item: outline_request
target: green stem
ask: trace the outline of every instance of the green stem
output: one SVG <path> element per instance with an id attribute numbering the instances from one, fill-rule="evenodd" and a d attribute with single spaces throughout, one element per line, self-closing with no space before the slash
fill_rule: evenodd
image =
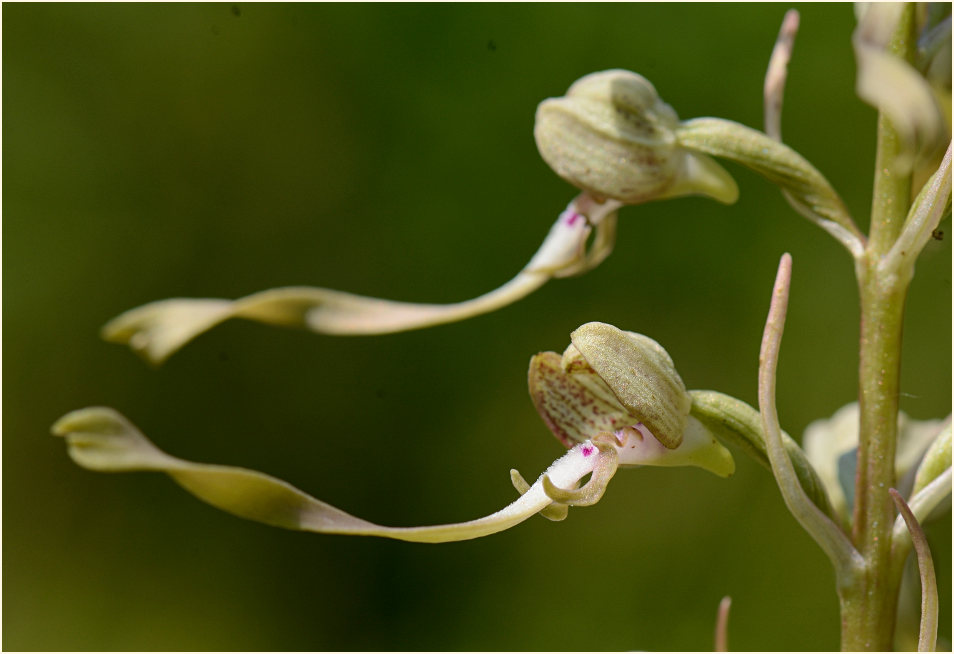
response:
<path id="1" fill-rule="evenodd" d="M 901 342 L 906 282 L 896 277 L 886 280 L 879 273 L 876 260 L 869 258 L 861 264 L 864 271 L 861 281 L 861 327 L 859 400 L 861 416 L 855 495 L 853 541 L 865 560 L 865 572 L 859 585 L 844 589 L 843 595 L 842 648 L 849 650 L 886 650 L 891 648 L 898 588 L 891 575 L 891 534 L 894 521 L 894 504 L 887 490 L 895 484 L 894 468 L 897 432 Z"/>
<path id="2" fill-rule="evenodd" d="M 842 588 L 840 594 L 842 617 L 842 649 L 856 651 L 888 650 L 892 647 L 899 586 L 891 573 L 891 541 L 895 506 L 888 491 L 895 483 L 895 471 L 903 313 L 909 278 L 879 265 L 901 233 L 910 205 L 910 174 L 899 173 L 894 165 L 901 150 L 900 138 L 883 112 L 878 121 L 878 143 L 870 235 L 864 255 L 856 260 L 861 309 L 859 368 L 860 425 L 852 540 L 863 557 L 865 570 L 856 583 Z M 903 14 L 888 50 L 910 61 L 915 40 L 913 33 L 913 6 L 909 5 Z"/>
<path id="3" fill-rule="evenodd" d="M 900 233 L 908 213 L 911 191 L 911 172 L 898 169 L 896 163 L 903 149 L 900 137 L 886 114 L 881 112 L 878 119 L 878 136 L 871 221 L 869 232 L 868 254 L 880 257 L 888 252 Z M 916 53 L 915 11 L 914 4 L 909 3 L 901 15 L 893 37 L 887 47 L 887 51 L 908 62 L 912 61 Z"/>
<path id="4" fill-rule="evenodd" d="M 911 187 L 911 173 L 900 173 L 894 169 L 893 162 L 901 150 L 900 140 L 886 115 L 882 113 L 878 121 L 878 151 L 876 161 L 876 172 L 870 232 L 869 252 L 887 253 L 900 233 L 908 212 Z"/>

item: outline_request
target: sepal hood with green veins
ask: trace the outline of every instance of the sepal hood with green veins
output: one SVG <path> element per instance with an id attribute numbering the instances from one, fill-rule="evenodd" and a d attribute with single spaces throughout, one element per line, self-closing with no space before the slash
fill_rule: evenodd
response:
<path id="1" fill-rule="evenodd" d="M 837 237 L 853 254 L 859 251 L 864 241 L 843 203 L 826 179 L 799 153 L 766 134 L 725 119 L 704 117 L 681 121 L 673 109 L 660 99 L 653 85 L 641 75 L 625 70 L 609 70 L 586 75 L 570 86 L 565 96 L 544 100 L 537 109 L 534 134 L 541 157 L 560 177 L 594 197 L 632 204 L 691 195 L 704 195 L 729 205 L 738 199 L 739 189 L 734 180 L 713 157 L 728 159 L 749 167 L 779 187 L 798 211 Z"/>
<path id="2" fill-rule="evenodd" d="M 691 400 L 666 351 L 652 339 L 602 323 L 588 323 L 572 333 L 572 342 L 562 356 L 554 352 L 544 352 L 532 357 L 528 376 L 531 396 L 538 411 L 547 426 L 565 446 L 571 447 L 598 434 L 608 434 L 627 443 L 620 453 L 620 465 L 693 466 L 702 467 L 720 476 L 730 476 L 734 471 L 734 462 L 730 454 L 699 421 L 689 416 Z"/>
<path id="3" fill-rule="evenodd" d="M 724 203 L 734 203 L 738 197 L 738 187 L 726 171 L 707 155 L 693 152 L 679 146 L 673 132 L 680 121 L 676 112 L 660 99 L 653 85 L 642 76 L 626 70 L 608 70 L 587 75 L 572 84 L 564 96 L 545 100 L 537 108 L 534 134 L 541 157 L 562 178 L 596 197 L 608 198 L 628 204 L 639 204 L 650 200 L 697 194 L 706 195 Z"/>

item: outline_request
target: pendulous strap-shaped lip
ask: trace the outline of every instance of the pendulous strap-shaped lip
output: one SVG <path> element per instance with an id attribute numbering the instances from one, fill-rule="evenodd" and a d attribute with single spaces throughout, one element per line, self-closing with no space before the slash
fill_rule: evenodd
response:
<path id="1" fill-rule="evenodd" d="M 583 194 L 572 201 L 554 223 L 540 247 L 525 267 L 510 281 L 498 288 L 471 300 L 448 304 L 410 303 L 367 297 L 330 289 L 313 287 L 286 287 L 259 292 L 233 301 L 221 299 L 174 298 L 150 303 L 121 314 L 102 328 L 104 340 L 128 345 L 150 363 L 158 365 L 198 335 L 231 318 L 241 318 L 278 326 L 303 328 L 317 333 L 335 335 L 368 335 L 400 332 L 453 322 L 490 312 L 515 302 L 535 291 L 552 278 L 581 274 L 599 265 L 614 248 L 618 202 L 599 202 Z M 595 229 L 595 237 L 588 251 L 586 243 Z"/>
<path id="2" fill-rule="evenodd" d="M 332 534 L 375 536 L 412 542 L 435 543 L 469 540 L 499 532 L 514 526 L 558 502 L 547 493 L 547 487 L 573 494 L 581 479 L 592 472 L 594 478 L 581 490 L 593 501 L 599 498 L 616 469 L 616 450 L 603 444 L 598 446 L 589 441 L 579 444 L 561 456 L 530 486 L 510 505 L 485 517 L 458 523 L 416 527 L 388 527 L 361 519 L 313 497 L 277 478 L 246 468 L 191 462 L 169 455 L 158 448 L 127 419 L 112 408 L 92 407 L 72 412 L 61 418 L 52 428 L 53 434 L 66 438 L 71 458 L 83 468 L 103 472 L 158 471 L 168 475 L 187 491 L 208 504 L 239 517 L 287 529 Z"/>

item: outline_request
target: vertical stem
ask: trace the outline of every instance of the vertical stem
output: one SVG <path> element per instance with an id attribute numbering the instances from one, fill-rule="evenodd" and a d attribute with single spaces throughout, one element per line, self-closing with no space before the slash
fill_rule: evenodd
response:
<path id="1" fill-rule="evenodd" d="M 907 283 L 897 278 L 884 280 L 877 267 L 877 260 L 871 257 L 860 265 L 864 270 L 860 283 L 861 305 L 860 376 L 859 399 L 861 418 L 855 495 L 853 541 L 865 560 L 865 573 L 858 587 L 848 588 L 852 618 L 847 624 L 843 618 L 843 648 L 855 650 L 886 650 L 891 648 L 898 590 L 890 574 L 891 535 L 894 518 L 894 504 L 887 490 L 895 484 L 894 468 L 896 448 L 901 344 L 904 305 Z"/>
<path id="2" fill-rule="evenodd" d="M 911 174 L 895 170 L 893 163 L 901 149 L 900 139 L 886 115 L 881 113 L 878 120 L 878 141 L 873 201 L 870 231 L 869 252 L 884 254 L 888 252 L 900 233 L 907 215 L 911 190 Z"/>
<path id="3" fill-rule="evenodd" d="M 896 615 L 898 588 L 891 574 L 891 538 L 895 506 L 888 491 L 895 483 L 895 465 L 901 350 L 904 303 L 909 280 L 879 265 L 901 232 L 910 204 L 910 173 L 899 171 L 895 165 L 901 146 L 896 131 L 883 112 L 878 121 L 878 143 L 870 234 L 864 255 L 857 260 L 861 313 L 859 368 L 860 425 L 852 538 L 864 561 L 865 572 L 857 583 L 841 589 L 842 627 L 842 650 L 891 650 Z M 913 5 L 908 4 L 887 50 L 909 61 L 915 44 Z"/>
<path id="4" fill-rule="evenodd" d="M 879 257 L 888 252 L 901 231 L 908 211 L 911 188 L 911 172 L 898 170 L 895 164 L 902 147 L 899 137 L 886 114 L 881 112 L 878 119 L 877 148 L 873 198 L 868 253 Z M 913 60 L 916 43 L 914 5 L 909 2 L 901 16 L 893 38 L 887 47 L 887 51 L 906 61 Z"/>

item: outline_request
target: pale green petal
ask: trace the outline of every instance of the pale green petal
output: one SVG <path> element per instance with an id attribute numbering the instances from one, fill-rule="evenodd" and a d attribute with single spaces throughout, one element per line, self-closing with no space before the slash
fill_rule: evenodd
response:
<path id="1" fill-rule="evenodd" d="M 688 419 L 682 442 L 676 449 L 661 451 L 659 458 L 655 459 L 646 458 L 643 465 L 672 466 L 693 466 L 702 468 L 722 477 L 728 477 L 735 473 L 735 463 L 731 454 L 700 421 L 690 416 Z"/>
<path id="2" fill-rule="evenodd" d="M 899 479 L 909 473 L 922 458 L 926 452 L 942 433 L 946 420 L 917 420 L 910 418 L 904 411 L 899 411 L 899 421 L 896 463 L 896 474 Z M 948 418 L 946 430 L 950 431 L 950 423 Z"/>
<path id="3" fill-rule="evenodd" d="M 917 471 L 912 492 L 912 497 L 952 466 L 952 431 L 951 420 L 949 416 L 943 427 L 925 453 Z"/>
<path id="4" fill-rule="evenodd" d="M 534 257 L 514 279 L 495 290 L 471 300 L 452 304 L 420 304 L 377 299 L 323 288 L 293 287 L 268 290 L 233 301 L 218 299 L 171 299 L 154 302 L 123 313 L 103 327 L 102 334 L 107 341 L 127 344 L 151 363 L 159 364 L 196 336 L 230 318 L 241 318 L 279 326 L 305 328 L 318 333 L 340 335 L 363 335 L 399 332 L 457 321 L 501 308 L 530 294 L 552 278 L 585 272 L 599 264 L 613 248 L 617 203 L 599 204 L 584 196 L 573 202 L 559 217 Z M 594 248 L 587 253 L 586 243 L 595 226 Z M 585 211 L 576 207 L 578 202 L 586 207 Z"/>
<path id="5" fill-rule="evenodd" d="M 916 494 L 912 495 L 908 503 L 912 511 L 920 522 L 926 521 L 934 510 L 951 497 L 952 491 L 952 468 L 948 467 L 920 489 Z M 893 528 L 893 536 L 896 543 L 895 547 L 900 549 L 906 530 L 903 521 L 898 517 Z"/>
<path id="6" fill-rule="evenodd" d="M 834 509 L 841 515 L 849 516 L 853 487 L 844 487 L 839 471 L 839 463 L 855 456 L 858 444 L 858 436 L 859 412 L 857 403 L 851 403 L 839 409 L 828 419 L 817 420 L 809 424 L 804 431 L 802 440 L 805 453 L 823 483 Z M 854 481 L 852 475 L 850 483 Z"/>
<path id="7" fill-rule="evenodd" d="M 682 157 L 680 174 L 675 178 L 673 184 L 659 195 L 657 199 L 666 199 L 694 195 L 701 195 L 709 197 L 724 204 L 733 204 L 738 200 L 739 194 L 738 185 L 728 172 L 711 157 L 701 153 L 685 152 Z"/>
<path id="8" fill-rule="evenodd" d="M 913 487 L 908 504 L 918 522 L 925 522 L 945 501 L 949 501 L 952 492 L 951 443 L 951 420 L 949 416 L 942 428 L 924 454 L 916 473 Z M 903 561 L 911 544 L 911 538 L 902 516 L 898 516 L 893 527 L 894 556 Z"/>
<path id="9" fill-rule="evenodd" d="M 721 477 L 728 477 L 735 473 L 734 459 L 731 454 L 702 422 L 693 417 L 689 417 L 679 446 L 673 449 L 667 448 L 641 423 L 630 427 L 626 427 L 614 433 L 620 447 L 619 461 L 621 466 L 700 467 Z"/>
<path id="10" fill-rule="evenodd" d="M 858 403 L 851 403 L 842 407 L 828 419 L 816 420 L 807 426 L 803 436 L 805 453 L 820 477 L 836 510 L 843 515 L 849 514 L 853 503 L 855 461 L 857 456 L 859 420 Z M 912 470 L 937 435 L 943 424 L 941 420 L 914 420 L 902 412 L 898 414 L 898 435 L 895 468 L 896 477 L 901 480 Z"/>
<path id="11" fill-rule="evenodd" d="M 94 407 L 71 412 L 56 422 L 52 429 L 54 435 L 66 437 L 70 455 L 76 463 L 91 470 L 107 472 L 121 472 L 145 470 L 164 472 L 202 501 L 237 516 L 284 528 L 323 533 L 377 536 L 407 541 L 437 543 L 472 539 L 502 531 L 523 521 L 553 504 L 543 489 L 543 475 L 513 503 L 500 511 L 480 519 L 460 523 L 422 527 L 398 528 L 382 526 L 360 519 L 312 497 L 280 480 L 256 471 L 236 467 L 195 463 L 173 457 L 161 451 L 121 414 L 110 408 Z M 575 488 L 581 478 L 592 472 L 600 460 L 592 443 L 586 442 L 572 449 L 552 464 L 544 474 L 552 483 L 562 488 Z"/>

